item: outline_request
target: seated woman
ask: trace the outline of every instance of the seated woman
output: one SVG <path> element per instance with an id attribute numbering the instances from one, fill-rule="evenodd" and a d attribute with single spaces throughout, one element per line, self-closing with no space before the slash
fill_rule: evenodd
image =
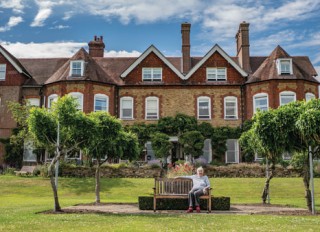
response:
<path id="1" fill-rule="evenodd" d="M 204 169 L 200 166 L 197 170 L 197 174 L 195 175 L 174 177 L 177 178 L 187 178 L 192 180 L 193 182 L 193 186 L 188 195 L 189 209 L 188 207 L 187 213 L 189 213 L 193 212 L 193 208 L 195 207 L 197 212 L 200 213 L 200 196 L 207 194 L 207 190 L 210 188 L 210 184 L 209 180 L 207 176 L 204 176 Z"/>

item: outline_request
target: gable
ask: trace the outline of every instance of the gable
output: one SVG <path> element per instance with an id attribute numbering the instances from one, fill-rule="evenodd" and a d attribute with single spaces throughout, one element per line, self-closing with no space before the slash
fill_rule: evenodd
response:
<path id="1" fill-rule="evenodd" d="M 23 85 L 26 80 L 27 79 L 25 75 L 22 75 L 10 61 L 2 54 L 0 54 L 0 64 L 4 64 L 5 66 L 5 79 L 1 79 L 0 82 L 0 86 L 19 86 Z"/>

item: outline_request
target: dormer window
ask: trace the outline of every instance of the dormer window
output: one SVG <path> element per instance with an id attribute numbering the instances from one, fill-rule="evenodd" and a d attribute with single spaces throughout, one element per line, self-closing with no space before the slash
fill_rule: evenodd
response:
<path id="1" fill-rule="evenodd" d="M 226 81 L 227 79 L 227 75 L 226 68 L 208 68 L 206 69 L 207 75 L 207 80 L 210 81 Z"/>
<path id="2" fill-rule="evenodd" d="M 289 75 L 293 74 L 292 69 L 292 59 L 278 59 L 277 62 L 278 74 L 281 75 Z"/>
<path id="3" fill-rule="evenodd" d="M 70 76 L 75 77 L 79 77 L 83 76 L 84 70 L 84 61 L 82 60 L 74 60 L 76 61 L 71 61 L 70 66 Z"/>
<path id="4" fill-rule="evenodd" d="M 143 68 L 142 71 L 142 80 L 145 81 L 162 81 L 162 68 Z"/>
<path id="5" fill-rule="evenodd" d="M 6 64 L 0 64 L 0 80 L 5 80 L 6 74 Z"/>

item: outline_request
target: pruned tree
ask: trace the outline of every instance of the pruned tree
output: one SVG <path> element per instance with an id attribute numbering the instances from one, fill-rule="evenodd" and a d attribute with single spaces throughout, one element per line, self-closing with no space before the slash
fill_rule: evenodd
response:
<path id="1" fill-rule="evenodd" d="M 172 151 L 173 146 L 172 142 L 169 141 L 170 137 L 167 135 L 163 133 L 157 132 L 158 133 L 154 133 L 151 138 L 152 146 L 152 150 L 153 148 L 156 157 L 164 159 L 165 163 L 167 158 L 170 154 L 171 149 Z"/>
<path id="2" fill-rule="evenodd" d="M 188 155 L 190 155 L 194 158 L 197 158 L 203 154 L 203 149 L 205 137 L 198 131 L 189 131 L 184 133 L 179 137 L 179 142 L 183 147 L 184 153 Z"/>

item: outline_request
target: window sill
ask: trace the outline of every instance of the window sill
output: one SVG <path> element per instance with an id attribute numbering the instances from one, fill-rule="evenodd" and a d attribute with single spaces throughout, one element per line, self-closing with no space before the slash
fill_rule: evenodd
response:
<path id="1" fill-rule="evenodd" d="M 122 120 L 127 121 L 132 121 L 136 119 L 132 118 L 119 118 Z"/>
<path id="2" fill-rule="evenodd" d="M 224 118 L 224 120 L 229 121 L 235 121 L 239 119 L 237 118 Z"/>
<path id="3" fill-rule="evenodd" d="M 213 119 L 209 118 L 197 118 L 197 120 L 206 121 L 211 121 Z"/>

